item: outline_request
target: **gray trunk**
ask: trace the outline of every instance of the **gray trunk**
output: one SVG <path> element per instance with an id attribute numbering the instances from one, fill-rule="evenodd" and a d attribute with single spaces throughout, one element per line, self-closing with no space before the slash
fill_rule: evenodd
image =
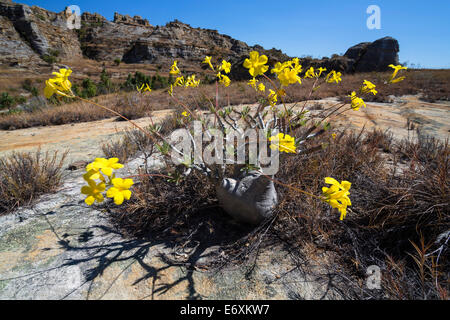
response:
<path id="1" fill-rule="evenodd" d="M 221 184 L 216 186 L 216 190 L 218 199 L 225 211 L 236 219 L 251 224 L 258 224 L 273 215 L 274 209 L 278 202 L 277 193 L 273 182 L 257 172 L 250 172 L 236 179 L 230 178 L 224 178 Z"/>

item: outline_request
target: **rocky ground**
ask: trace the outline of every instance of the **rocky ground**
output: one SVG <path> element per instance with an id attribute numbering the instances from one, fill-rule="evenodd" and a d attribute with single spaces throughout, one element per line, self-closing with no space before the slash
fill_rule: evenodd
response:
<path id="1" fill-rule="evenodd" d="M 57 150 L 62 153 L 67 149 L 71 150 L 66 160 L 67 164 L 78 161 L 89 161 L 102 155 L 101 148 L 102 143 L 119 138 L 123 131 L 133 127 L 128 123 L 111 118 L 109 119 L 91 122 L 32 128 L 10 131 L 0 131 L 0 157 L 15 151 L 33 151 L 40 147 L 42 151 L 50 151 Z M 374 127 L 384 130 L 388 129 L 399 139 L 415 135 L 418 127 L 422 135 L 431 135 L 443 140 L 448 136 L 450 128 L 450 102 L 428 103 L 419 100 L 419 96 L 394 97 L 394 103 L 367 103 L 367 108 L 362 108 L 358 112 L 350 111 L 343 114 L 337 120 L 336 127 L 362 128 L 364 126 L 369 129 Z M 320 105 L 325 107 L 336 103 L 338 99 L 331 98 L 309 102 L 308 107 Z M 153 121 L 158 122 L 173 111 L 171 110 L 153 111 Z M 151 118 L 143 118 L 135 121 L 138 125 L 144 126 L 151 123 Z M 409 128 L 414 130 L 408 130 L 408 118 L 409 120 Z"/>
<path id="2" fill-rule="evenodd" d="M 318 282 L 312 275 L 296 268 L 288 252 L 282 249 L 266 251 L 259 255 L 252 273 L 248 277 L 248 271 L 255 265 L 251 262 L 235 266 L 229 266 L 219 271 L 210 271 L 204 266 L 209 258 L 209 252 L 219 249 L 212 243 L 204 243 L 189 251 L 181 250 L 168 241 L 146 241 L 125 238 L 111 227 L 107 218 L 108 213 L 99 208 L 86 206 L 79 192 L 83 182 L 80 171 L 76 171 L 67 176 L 65 185 L 55 194 L 44 196 L 33 208 L 21 209 L 14 214 L 0 217 L 0 299 L 279 299 L 302 299 L 339 298 L 338 294 L 329 288 L 329 281 Z M 133 172 L 143 159 L 136 159 L 127 165 L 121 172 Z M 177 257 L 182 257 L 184 262 L 176 262 Z"/>
<path id="3" fill-rule="evenodd" d="M 296 267 L 289 252 L 282 248 L 262 252 L 253 266 L 252 260 L 245 264 L 226 267 L 219 272 L 208 270 L 205 266 L 210 257 L 209 252 L 219 249 L 214 243 L 204 243 L 189 251 L 182 251 L 172 242 L 129 239 L 124 237 L 112 228 L 108 219 L 108 212 L 100 207 L 86 207 L 79 191 L 83 183 L 81 170 L 66 173 L 65 183 L 57 193 L 44 196 L 31 208 L 23 208 L 10 215 L 0 217 L 0 299 L 300 299 L 342 299 L 340 291 L 334 289 L 332 281 L 317 280 L 327 278 L 324 270 L 319 267 L 305 271 Z M 117 137 L 129 124 L 109 119 L 95 122 L 0 132 L 0 156 L 15 150 L 20 151 L 34 150 L 39 144 L 43 150 L 71 150 L 66 164 L 80 160 L 89 160 L 102 155 L 100 147 L 103 141 Z M 371 127 L 391 130 L 397 139 L 413 135 L 414 130 L 408 130 L 407 123 L 420 129 L 421 134 L 447 139 L 450 129 L 450 103 L 424 103 L 415 96 L 405 96 L 394 99 L 394 103 L 368 103 L 366 108 L 356 112 L 351 111 L 338 119 L 338 123 L 347 124 L 352 128 Z M 139 158 L 128 163 L 120 175 L 132 174 L 144 160 Z M 315 106 L 335 103 L 337 99 L 326 99 L 310 103 Z M 155 122 L 171 111 L 159 111 L 154 114 Z M 143 125 L 150 122 L 149 117 L 136 121 Z M 159 165 L 158 159 L 153 159 L 153 165 Z M 181 255 L 184 262 L 176 262 Z M 253 272 L 247 274 L 254 265 Z"/>

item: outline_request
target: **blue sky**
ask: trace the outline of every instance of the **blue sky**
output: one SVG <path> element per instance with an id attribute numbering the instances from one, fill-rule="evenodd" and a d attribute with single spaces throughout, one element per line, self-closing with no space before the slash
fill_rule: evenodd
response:
<path id="1" fill-rule="evenodd" d="M 268 49 L 274 47 L 282 50 L 290 56 L 312 55 L 314 57 L 330 56 L 334 53 L 343 53 L 351 46 L 361 42 L 372 41 L 385 36 L 392 36 L 400 42 L 400 62 L 406 62 L 425 68 L 450 68 L 450 0 L 373 0 L 369 1 L 359 0 L 325 0 L 249 1 L 177 0 L 137 1 L 111 0 L 107 1 L 97 0 L 72 0 L 68 1 L 56 0 L 14 0 L 20 3 L 39 6 L 49 10 L 59 12 L 69 5 L 78 5 L 82 11 L 97 12 L 111 20 L 116 11 L 122 14 L 139 15 L 149 20 L 152 25 L 163 25 L 170 21 L 177 19 L 196 27 L 216 29 L 220 32 L 246 42 L 251 45 L 259 44 Z M 381 10 L 381 30 L 369 30 L 366 25 L 366 21 L 369 16 L 366 12 L 368 5 L 378 5 Z"/>

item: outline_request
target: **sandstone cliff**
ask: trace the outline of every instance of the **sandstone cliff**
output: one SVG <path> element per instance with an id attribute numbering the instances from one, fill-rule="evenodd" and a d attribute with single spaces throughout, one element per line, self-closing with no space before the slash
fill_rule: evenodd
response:
<path id="1" fill-rule="evenodd" d="M 45 64 L 44 60 L 50 63 L 57 58 L 67 61 L 86 58 L 102 62 L 110 62 L 119 60 L 126 63 L 138 63 L 153 64 L 161 66 L 169 64 L 175 59 L 183 61 L 184 65 L 198 65 L 207 54 L 219 59 L 227 59 L 238 66 L 233 67 L 232 79 L 248 79 L 248 72 L 241 67 L 243 61 L 250 51 L 256 50 L 269 56 L 269 64 L 290 58 L 278 49 L 266 50 L 259 46 L 250 46 L 227 35 L 220 34 L 217 30 L 194 28 L 177 20 L 168 23 L 164 26 L 152 26 L 149 21 L 139 16 L 132 17 L 115 13 L 113 22 L 98 14 L 83 13 L 81 17 L 81 28 L 75 31 L 68 28 L 67 22 L 70 12 L 53 13 L 39 7 L 13 3 L 5 0 L 0 0 L 0 65 L 8 66 Z M 385 71 L 390 63 L 398 63 L 399 44 L 394 38 L 387 37 L 371 43 L 361 43 L 349 49 L 343 57 L 335 55 L 331 58 L 317 59 L 303 58 L 302 63 L 304 68 L 320 65 L 343 72 Z M 55 59 L 48 59 L 49 55 Z"/>

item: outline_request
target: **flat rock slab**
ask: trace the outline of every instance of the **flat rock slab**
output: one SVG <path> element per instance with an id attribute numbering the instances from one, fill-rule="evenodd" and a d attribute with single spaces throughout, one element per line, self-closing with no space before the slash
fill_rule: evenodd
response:
<path id="1" fill-rule="evenodd" d="M 267 299 L 337 299 L 339 295 L 328 287 L 329 281 L 320 281 L 296 268 L 288 252 L 279 247 L 264 251 L 258 257 L 255 264 L 251 261 L 237 266 L 228 266 L 217 272 L 208 271 L 201 263 L 208 257 L 208 252 L 217 248 L 204 246 L 195 260 L 188 259 L 189 263 L 177 263 L 167 257 L 174 257 L 174 246 L 165 241 L 147 241 L 125 238 L 112 227 L 108 219 L 108 213 L 97 207 L 88 207 L 79 191 L 83 183 L 81 170 L 69 172 L 64 186 L 55 194 L 43 196 L 33 208 L 21 209 L 13 214 L 0 217 L 0 299 L 76 299 Z M 125 166 L 121 175 L 134 171 L 143 160 L 137 159 Z M 254 271 L 248 276 L 250 267 Z"/>

